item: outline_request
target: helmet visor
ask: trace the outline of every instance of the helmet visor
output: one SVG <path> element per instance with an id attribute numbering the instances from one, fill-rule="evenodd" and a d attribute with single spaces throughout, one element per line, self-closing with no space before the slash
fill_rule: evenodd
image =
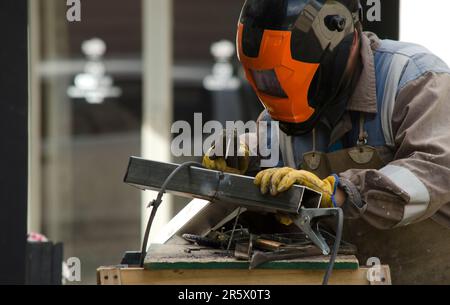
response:
<path id="1" fill-rule="evenodd" d="M 250 70 L 254 81 L 256 86 L 259 91 L 263 93 L 274 97 L 283 98 L 287 98 L 288 96 L 282 88 L 276 74 L 274 70 Z"/>

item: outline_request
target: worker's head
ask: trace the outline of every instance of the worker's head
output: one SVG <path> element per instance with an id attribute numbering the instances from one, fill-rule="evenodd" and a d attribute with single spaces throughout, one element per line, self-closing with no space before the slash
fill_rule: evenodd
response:
<path id="1" fill-rule="evenodd" d="M 246 76 L 253 88 L 273 119 L 280 121 L 280 127 L 289 134 L 305 133 L 313 129 L 323 114 L 332 109 L 339 119 L 345 110 L 342 100 L 349 95 L 351 79 L 358 60 L 361 25 L 359 0 L 247 0 L 242 10 L 238 27 L 237 43 L 239 58 L 244 68 Z"/>

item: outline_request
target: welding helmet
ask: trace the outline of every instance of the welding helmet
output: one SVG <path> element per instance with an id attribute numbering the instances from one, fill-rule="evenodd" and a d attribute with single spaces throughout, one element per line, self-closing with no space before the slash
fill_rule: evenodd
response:
<path id="1" fill-rule="evenodd" d="M 273 120 L 280 121 L 280 128 L 288 134 L 303 134 L 311 131 L 325 112 L 333 111 L 333 117 L 339 119 L 345 111 L 345 106 L 342 101 L 342 95 L 349 87 L 350 80 L 346 69 L 354 37 L 356 26 L 360 19 L 360 6 L 358 0 L 247 0 L 242 10 L 238 26 L 237 41 L 238 57 L 244 69 L 246 77 Z"/>

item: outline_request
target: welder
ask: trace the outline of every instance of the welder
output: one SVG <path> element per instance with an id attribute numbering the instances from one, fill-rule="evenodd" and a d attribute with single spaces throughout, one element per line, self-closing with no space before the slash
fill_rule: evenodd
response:
<path id="1" fill-rule="evenodd" d="M 289 189 L 294 184 L 304 185 L 323 193 L 322 207 L 342 207 L 347 219 L 346 228 L 351 239 L 358 244 L 361 255 L 378 256 L 392 267 L 399 282 L 419 282 L 426 277 L 428 282 L 450 282 L 450 229 L 450 118 L 450 70 L 444 62 L 425 48 L 415 44 L 379 39 L 374 33 L 363 32 L 361 20 L 363 14 L 359 0 L 246 0 L 238 24 L 237 43 L 238 55 L 247 79 L 265 108 L 259 119 L 268 123 L 279 122 L 279 137 L 281 160 L 276 168 L 262 169 L 256 176 L 255 183 L 264 192 L 274 196 Z M 224 169 L 224 158 L 210 158 L 206 154 L 203 164 L 212 169 Z M 244 175 L 249 168 L 239 168 Z"/>

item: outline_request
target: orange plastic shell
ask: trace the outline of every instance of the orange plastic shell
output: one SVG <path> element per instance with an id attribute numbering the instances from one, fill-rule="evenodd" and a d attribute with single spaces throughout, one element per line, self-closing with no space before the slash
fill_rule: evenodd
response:
<path id="1" fill-rule="evenodd" d="M 238 48 L 238 57 L 245 70 L 246 77 L 255 91 L 257 95 L 273 119 L 280 121 L 292 123 L 302 123 L 308 120 L 314 114 L 314 109 L 309 106 L 308 101 L 308 92 L 313 79 L 318 69 L 319 64 L 300 62 L 292 58 L 290 45 L 291 39 L 291 31 L 283 31 L 265 30 L 262 39 L 258 57 L 256 58 L 247 57 L 243 52 L 242 43 L 242 38 L 244 26 L 239 22 L 237 40 Z M 274 70 L 282 88 L 289 98 L 282 98 L 276 97 L 260 92 L 257 88 L 252 75 L 251 70 L 257 71 L 264 70 Z"/>

